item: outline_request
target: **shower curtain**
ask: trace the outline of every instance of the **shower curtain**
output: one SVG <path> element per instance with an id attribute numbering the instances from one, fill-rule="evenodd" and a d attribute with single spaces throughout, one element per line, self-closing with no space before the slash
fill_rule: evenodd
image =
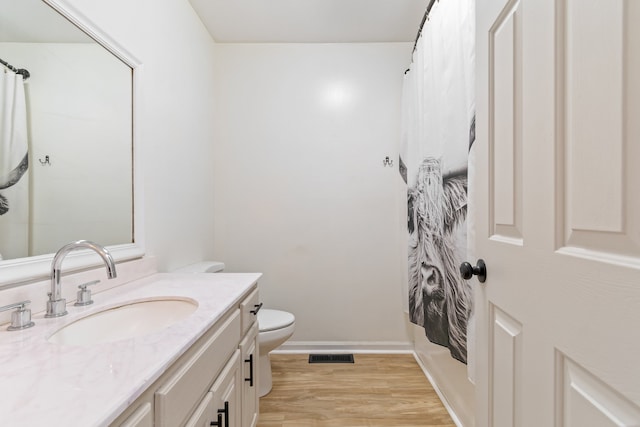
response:
<path id="1" fill-rule="evenodd" d="M 23 76 L 5 68 L 0 74 L 0 258 L 17 258 L 27 256 L 28 252 L 29 187 L 28 176 L 28 144 L 26 103 Z"/>
<path id="2" fill-rule="evenodd" d="M 468 282 L 462 279 L 459 269 L 459 264 L 467 259 L 467 211 L 469 154 L 474 138 L 474 65 L 475 13 L 473 0 L 441 0 L 433 5 L 416 44 L 411 65 L 404 78 L 402 108 L 402 142 L 400 158 L 401 173 L 407 185 L 408 277 L 408 308 L 410 321 L 424 327 L 426 338 L 432 342 L 448 347 L 452 357 L 464 363 L 468 362 L 468 324 L 472 309 L 472 291 Z"/>

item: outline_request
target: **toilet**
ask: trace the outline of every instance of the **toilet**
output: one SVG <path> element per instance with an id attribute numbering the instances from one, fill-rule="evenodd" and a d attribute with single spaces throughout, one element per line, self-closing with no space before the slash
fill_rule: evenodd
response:
<path id="1" fill-rule="evenodd" d="M 270 353 L 281 345 L 291 337 L 295 328 L 295 316 L 291 313 L 284 311 L 264 308 L 260 308 L 257 314 L 259 328 L 258 341 L 259 351 L 258 374 L 258 394 L 261 398 L 270 392 L 272 387 L 272 377 L 270 357 Z M 225 266 L 222 262 L 204 261 L 172 271 L 176 273 L 213 273 L 222 272 Z"/>
<path id="2" fill-rule="evenodd" d="M 293 314 L 279 310 L 261 308 L 257 315 L 259 327 L 258 341 L 259 343 L 259 396 L 261 397 L 269 393 L 272 387 L 272 378 L 270 356 L 270 352 L 276 349 L 291 337 L 295 328 L 295 318 Z"/>
<path id="3" fill-rule="evenodd" d="M 225 264 L 221 262 L 209 261 L 204 261 L 189 265 L 172 271 L 172 272 L 177 273 L 214 273 L 221 272 L 225 269 Z"/>

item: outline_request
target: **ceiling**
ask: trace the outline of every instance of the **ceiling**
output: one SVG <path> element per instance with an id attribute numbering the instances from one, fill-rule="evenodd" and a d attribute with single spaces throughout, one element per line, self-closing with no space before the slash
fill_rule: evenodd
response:
<path id="1" fill-rule="evenodd" d="M 211 35 L 217 42 L 274 43 L 398 42 L 413 42 L 429 0 L 189 0 Z M 0 0 L 0 41 L 35 42 L 92 42 L 89 38 L 40 0 Z"/>
<path id="2" fill-rule="evenodd" d="M 189 0 L 211 35 L 218 42 L 257 43 L 273 42 L 292 43 L 380 42 L 410 42 L 414 41 L 429 0 Z"/>

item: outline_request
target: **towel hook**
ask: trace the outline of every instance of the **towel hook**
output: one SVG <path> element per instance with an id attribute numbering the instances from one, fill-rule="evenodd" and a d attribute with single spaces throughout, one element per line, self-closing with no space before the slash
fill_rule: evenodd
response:
<path id="1" fill-rule="evenodd" d="M 42 166 L 47 165 L 51 166 L 50 158 L 49 155 L 45 155 L 45 156 L 44 160 L 40 159 L 38 159 Z"/>
<path id="2" fill-rule="evenodd" d="M 387 166 L 392 167 L 393 165 L 393 160 L 390 159 L 389 156 L 386 156 L 384 160 L 383 158 L 383 166 Z"/>

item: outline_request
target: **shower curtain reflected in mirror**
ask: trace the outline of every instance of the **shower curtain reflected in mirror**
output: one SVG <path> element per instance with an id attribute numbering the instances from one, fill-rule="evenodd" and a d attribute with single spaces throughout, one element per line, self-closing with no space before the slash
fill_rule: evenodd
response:
<path id="1" fill-rule="evenodd" d="M 0 73 L 0 258 L 17 258 L 25 256 L 28 252 L 29 240 L 29 204 L 28 143 L 27 108 L 23 76 L 7 69 L 2 69 Z"/>

